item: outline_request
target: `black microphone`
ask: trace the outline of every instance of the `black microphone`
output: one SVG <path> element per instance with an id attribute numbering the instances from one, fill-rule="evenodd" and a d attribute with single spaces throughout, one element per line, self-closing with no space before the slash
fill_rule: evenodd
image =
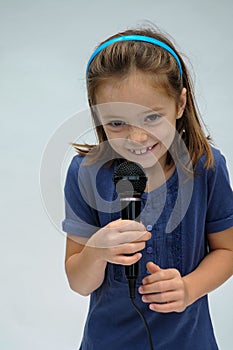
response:
<path id="1" fill-rule="evenodd" d="M 140 221 L 141 201 L 141 196 L 144 191 L 146 187 L 147 178 L 145 173 L 143 169 L 139 164 L 129 161 L 125 161 L 117 166 L 114 173 L 113 178 L 114 183 L 116 187 L 116 190 L 120 198 L 121 206 L 121 218 L 124 219 L 131 220 Z M 125 266 L 125 274 L 128 281 L 130 297 L 131 299 L 135 299 L 136 289 L 136 282 L 139 275 L 139 262 L 129 266 Z"/>

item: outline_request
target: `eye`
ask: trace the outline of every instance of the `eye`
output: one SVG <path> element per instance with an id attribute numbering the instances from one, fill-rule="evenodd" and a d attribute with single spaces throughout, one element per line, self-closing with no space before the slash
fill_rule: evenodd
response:
<path id="1" fill-rule="evenodd" d="M 107 124 L 107 125 L 113 128 L 119 128 L 125 125 L 126 125 L 126 123 L 122 121 L 118 120 L 114 120 L 116 121 L 112 121 L 108 123 Z"/>
<path id="2" fill-rule="evenodd" d="M 163 117 L 160 115 L 155 113 L 155 114 L 148 115 L 145 119 L 145 122 L 148 123 L 153 123 L 151 124 L 159 122 L 159 120 Z"/>

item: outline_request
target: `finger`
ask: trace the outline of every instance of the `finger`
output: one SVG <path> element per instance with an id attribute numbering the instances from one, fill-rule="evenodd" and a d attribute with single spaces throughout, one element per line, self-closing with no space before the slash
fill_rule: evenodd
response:
<path id="1" fill-rule="evenodd" d="M 133 243 L 128 243 L 120 245 L 114 248 L 113 247 L 114 254 L 122 254 L 120 255 L 127 254 L 132 254 L 140 251 L 144 249 L 145 247 L 145 242 L 131 242 Z"/>
<path id="2" fill-rule="evenodd" d="M 151 237 L 151 236 L 150 232 L 144 231 L 132 231 L 118 232 L 116 233 L 115 231 L 111 233 L 112 235 L 112 244 L 117 245 L 121 244 L 134 242 L 145 241 L 149 240 Z"/>
<path id="3" fill-rule="evenodd" d="M 136 253 L 134 254 L 129 256 L 123 255 L 117 255 L 113 257 L 115 258 L 110 258 L 108 261 L 115 264 L 126 265 L 130 265 L 134 264 L 140 260 L 142 256 L 142 254 L 140 253 Z"/>
<path id="4" fill-rule="evenodd" d="M 174 269 L 161 269 L 155 273 L 153 273 L 150 275 L 146 277 L 142 280 L 143 285 L 160 281 L 170 280 L 180 276 L 180 274 L 178 270 Z"/>
<path id="5" fill-rule="evenodd" d="M 147 231 L 146 230 L 140 238 L 140 235 L 136 241 L 145 241 L 143 242 L 150 240 L 152 235 L 151 234 L 151 233 Z"/>
<path id="6" fill-rule="evenodd" d="M 173 280 L 166 280 L 157 282 L 147 284 L 140 286 L 138 290 L 140 294 L 146 294 L 157 293 L 161 293 L 175 290 L 177 289 L 175 284 Z"/>
<path id="7" fill-rule="evenodd" d="M 162 269 L 157 265 L 151 261 L 152 262 L 148 262 L 146 265 L 147 269 L 151 274 L 154 273 L 158 272 L 158 271 Z"/>
<path id="8" fill-rule="evenodd" d="M 97 242 L 96 246 L 99 245 L 99 247 L 103 247 L 107 248 L 107 247 L 111 248 L 116 247 L 123 244 L 128 243 L 145 240 L 143 237 L 145 234 L 145 232 L 136 231 L 118 232 L 117 230 L 113 229 L 108 229 L 104 228 L 102 231 L 101 240 L 100 238 Z M 147 236 L 146 234 L 145 239 Z"/>
<path id="9" fill-rule="evenodd" d="M 170 291 L 168 292 L 159 293 L 147 294 L 142 296 L 142 301 L 146 303 L 159 303 L 159 304 L 163 303 L 174 302 L 180 299 L 180 293 L 177 291 Z"/>
<path id="10" fill-rule="evenodd" d="M 153 311 L 159 312 L 162 313 L 179 312 L 181 312 L 185 310 L 185 307 L 184 307 L 177 301 L 174 302 L 161 304 L 159 304 L 153 303 L 149 305 L 149 308 Z"/>
<path id="11" fill-rule="evenodd" d="M 145 231 L 145 227 L 143 224 L 133 220 L 125 220 L 120 219 L 113 221 L 106 225 L 106 228 L 112 228 L 117 229 L 120 231 L 118 232 L 131 231 Z"/>

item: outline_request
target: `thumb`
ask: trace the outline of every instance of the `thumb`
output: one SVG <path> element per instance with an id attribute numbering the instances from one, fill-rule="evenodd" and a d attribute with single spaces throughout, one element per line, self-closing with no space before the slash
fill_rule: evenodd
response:
<path id="1" fill-rule="evenodd" d="M 158 272 L 158 271 L 162 269 L 159 267 L 159 266 L 152 262 L 148 262 L 146 265 L 147 269 L 151 274 L 154 273 Z"/>

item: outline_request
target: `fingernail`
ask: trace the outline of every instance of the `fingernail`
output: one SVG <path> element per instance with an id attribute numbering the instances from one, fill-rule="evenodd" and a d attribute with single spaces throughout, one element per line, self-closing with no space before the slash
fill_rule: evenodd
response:
<path id="1" fill-rule="evenodd" d="M 141 287 L 140 286 L 138 290 L 141 295 L 143 292 L 143 288 Z"/>

